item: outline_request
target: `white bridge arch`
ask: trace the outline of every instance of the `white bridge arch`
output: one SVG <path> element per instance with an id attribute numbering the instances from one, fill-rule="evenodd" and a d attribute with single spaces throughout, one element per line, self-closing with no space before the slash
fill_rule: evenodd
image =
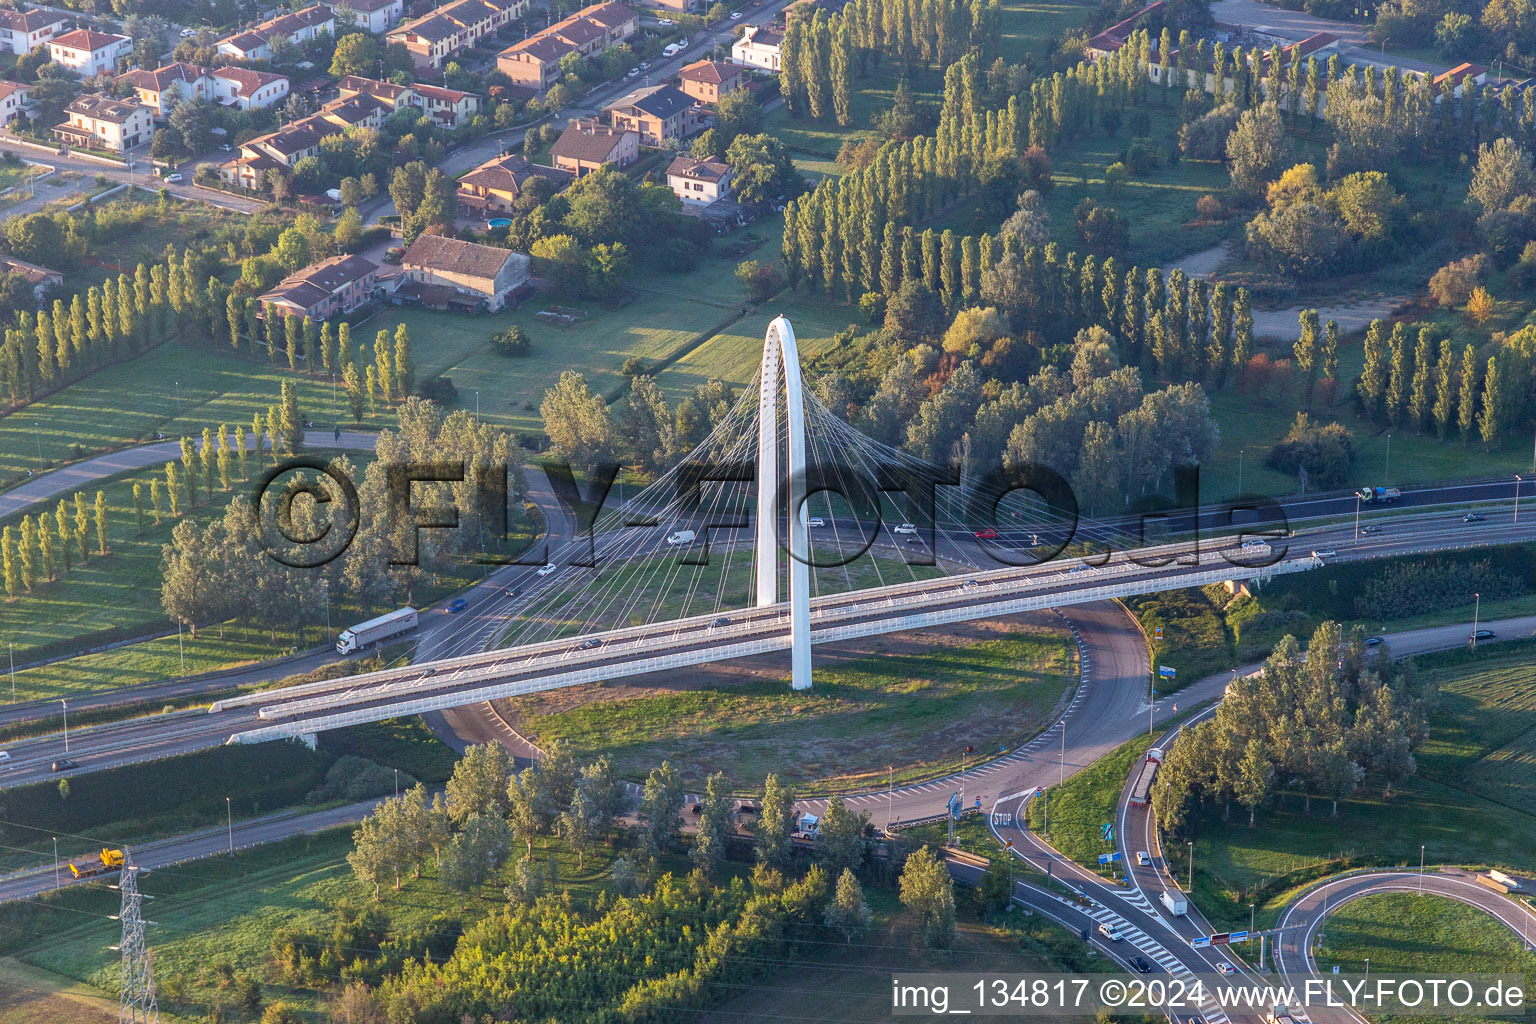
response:
<path id="1" fill-rule="evenodd" d="M 805 467 L 806 439 L 802 381 L 795 336 L 789 321 L 781 314 L 767 328 L 759 378 L 759 420 L 755 559 L 758 608 L 771 606 L 778 602 L 778 498 L 781 493 L 778 434 L 778 380 L 783 371 L 787 433 L 787 471 L 782 477 L 788 535 L 788 581 L 791 629 L 792 689 L 808 689 L 812 686 L 809 614 L 809 548 L 806 523 Z"/>

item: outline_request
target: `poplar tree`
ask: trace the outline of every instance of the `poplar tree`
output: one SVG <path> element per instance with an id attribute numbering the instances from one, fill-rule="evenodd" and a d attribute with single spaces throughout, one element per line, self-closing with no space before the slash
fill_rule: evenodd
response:
<path id="1" fill-rule="evenodd" d="M 1463 443 L 1470 439 L 1477 422 L 1476 402 L 1480 387 L 1480 369 L 1474 346 L 1470 343 L 1465 346 L 1463 355 L 1458 412 L 1458 429 Z"/>
<path id="2" fill-rule="evenodd" d="M 142 484 L 136 481 L 133 485 L 132 492 L 135 518 L 136 536 L 142 536 L 145 528 L 145 514 Z"/>
<path id="3" fill-rule="evenodd" d="M 1431 413 L 1437 435 L 1442 440 L 1446 437 L 1452 421 L 1455 408 L 1456 396 L 1454 388 L 1455 358 L 1453 346 L 1449 338 L 1440 341 L 1439 356 L 1434 377 L 1435 397 Z"/>
<path id="4" fill-rule="evenodd" d="M 97 539 L 98 552 L 104 556 L 108 553 L 108 511 L 104 491 L 98 490 L 95 497 L 94 508 L 94 516 Z"/>
<path id="5" fill-rule="evenodd" d="M 395 333 L 393 359 L 393 375 L 397 396 L 402 400 L 409 396 L 415 389 L 415 371 L 414 362 L 411 352 L 409 332 L 406 324 L 402 322 L 398 325 Z"/>
<path id="6" fill-rule="evenodd" d="M 64 570 L 67 574 L 71 567 L 72 558 L 69 540 L 72 533 L 71 520 L 71 510 L 67 499 L 61 498 L 54 512 L 57 536 L 62 541 L 60 552 L 62 556 Z M 40 519 L 45 517 L 40 513 Z"/>
<path id="7" fill-rule="evenodd" d="M 1337 393 L 1338 371 L 1338 325 L 1332 318 L 1325 323 L 1322 349 L 1323 377 L 1331 383 L 1328 394 L 1330 408 Z"/>
<path id="8" fill-rule="evenodd" d="M 6 526 L 0 533 L 0 571 L 3 571 L 7 601 L 14 601 L 21 587 L 21 575 L 18 557 L 16 531 L 12 526 Z"/>
<path id="9" fill-rule="evenodd" d="M 1401 422 L 1406 407 L 1410 382 L 1412 353 L 1408 346 L 1405 326 L 1400 322 L 1393 327 L 1388 344 L 1390 360 L 1390 367 L 1385 401 L 1387 422 L 1394 425 Z"/>
<path id="10" fill-rule="evenodd" d="M 1299 314 L 1300 334 L 1293 347 L 1293 351 L 1298 367 L 1304 375 L 1305 387 L 1305 406 L 1310 409 L 1317 369 L 1319 340 L 1318 334 L 1319 324 L 1318 314 L 1315 309 L 1305 309 Z"/>
<path id="11" fill-rule="evenodd" d="M 36 578 L 36 568 L 38 559 L 37 548 L 37 529 L 33 516 L 29 515 L 23 518 L 21 525 L 21 541 L 19 551 L 21 578 L 27 592 L 32 592 Z"/>
<path id="12" fill-rule="evenodd" d="M 1496 445 L 1502 432 L 1503 406 L 1504 399 L 1502 377 L 1503 371 L 1499 360 L 1494 356 L 1487 360 L 1482 395 L 1482 408 L 1479 424 L 1481 438 L 1484 444 L 1490 448 Z"/>
<path id="13" fill-rule="evenodd" d="M 1383 321 L 1376 319 L 1369 324 L 1363 343 L 1364 362 L 1357 389 L 1363 407 L 1368 417 L 1374 419 L 1380 416 L 1388 378 L 1388 363 Z"/>
<path id="14" fill-rule="evenodd" d="M 1430 328 L 1426 326 L 1420 330 L 1414 354 L 1414 362 L 1408 406 L 1409 419 L 1415 431 L 1422 430 L 1429 418 L 1432 401 L 1431 394 L 1431 372 L 1433 361 L 1433 352 Z"/>

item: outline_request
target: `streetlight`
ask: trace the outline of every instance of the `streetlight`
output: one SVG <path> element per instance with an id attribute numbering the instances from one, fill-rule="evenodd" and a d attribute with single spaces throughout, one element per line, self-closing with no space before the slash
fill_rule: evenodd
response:
<path id="1" fill-rule="evenodd" d="M 1238 495 L 1241 496 L 1243 492 L 1242 482 L 1243 472 L 1244 450 L 1240 449 L 1238 485 Z"/>
<path id="2" fill-rule="evenodd" d="M 60 887 L 60 875 L 57 842 L 57 837 L 53 837 L 54 857 L 55 890 Z"/>
<path id="3" fill-rule="evenodd" d="M 394 768 L 394 778 L 395 798 L 399 799 L 399 775 L 398 768 Z"/>
<path id="4" fill-rule="evenodd" d="M 1252 941 L 1255 929 L 1255 903 L 1250 903 L 1250 925 L 1248 941 Z"/>
<path id="5" fill-rule="evenodd" d="M 1520 493 L 1520 485 L 1523 479 L 1520 474 L 1515 474 L 1514 510 L 1513 523 L 1518 524 L 1518 512 Z"/>
<path id="6" fill-rule="evenodd" d="M 887 830 L 893 821 L 893 766 L 888 766 L 888 817 Z"/>
<path id="7" fill-rule="evenodd" d="M 480 424 L 480 394 L 479 390 L 475 390 L 476 400 L 476 424 Z"/>
<path id="8" fill-rule="evenodd" d="M 327 630 L 328 636 L 332 629 L 329 608 L 328 591 L 329 583 L 328 579 L 321 579 L 326 614 Z"/>
<path id="9" fill-rule="evenodd" d="M 1361 496 L 1357 493 L 1356 498 L 1357 505 L 1355 515 L 1355 520 L 1354 539 L 1359 540 L 1359 528 L 1361 500 Z"/>
<path id="10" fill-rule="evenodd" d="M 63 730 L 64 752 L 69 753 L 67 714 L 67 699 L 59 699 L 63 710 Z"/>
<path id="11" fill-rule="evenodd" d="M 1386 434 L 1386 451 L 1384 477 L 1385 477 L 1383 484 L 1385 486 L 1390 483 L 1390 453 L 1391 433 Z"/>
<path id="12" fill-rule="evenodd" d="M 1193 885 L 1192 881 L 1193 877 L 1193 862 L 1192 841 L 1187 841 L 1188 857 L 1188 882 L 1187 893 L 1192 895 Z"/>
<path id="13" fill-rule="evenodd" d="M 1425 856 L 1425 845 L 1421 843 L 1421 855 L 1420 878 L 1419 893 L 1422 897 L 1424 890 Z"/>
<path id="14" fill-rule="evenodd" d="M 1368 979 L 1369 975 L 1369 970 L 1370 958 L 1366 957 L 1364 960 L 1364 971 L 1365 979 L 1369 980 Z"/>
<path id="15" fill-rule="evenodd" d="M 231 856 L 233 855 L 232 814 L 232 809 L 231 798 L 226 796 L 227 823 L 228 833 L 228 851 Z"/>
<path id="16" fill-rule="evenodd" d="M 8 642 L 10 657 L 10 673 L 13 705 L 16 702 L 16 691 L 14 661 L 14 642 Z"/>
<path id="17" fill-rule="evenodd" d="M 1477 641 L 1478 624 L 1480 609 L 1480 592 L 1474 592 L 1475 601 L 1474 620 L 1473 629 L 1471 637 L 1471 646 L 1475 649 Z"/>

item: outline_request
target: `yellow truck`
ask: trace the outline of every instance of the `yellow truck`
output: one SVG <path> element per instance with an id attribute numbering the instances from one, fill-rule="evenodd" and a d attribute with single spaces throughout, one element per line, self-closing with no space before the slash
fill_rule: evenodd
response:
<path id="1" fill-rule="evenodd" d="M 103 848 L 97 857 L 83 861 L 70 863 L 69 868 L 76 879 L 117 872 L 123 868 L 124 853 L 118 849 Z"/>

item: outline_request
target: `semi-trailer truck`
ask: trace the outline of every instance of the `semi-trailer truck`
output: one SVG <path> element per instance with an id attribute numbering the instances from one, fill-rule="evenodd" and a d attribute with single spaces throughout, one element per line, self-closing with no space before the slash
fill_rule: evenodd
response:
<path id="1" fill-rule="evenodd" d="M 70 863 L 69 867 L 72 874 L 77 879 L 120 871 L 124 861 L 123 852 L 119 849 L 103 848 L 98 856 L 88 860 Z"/>
<path id="2" fill-rule="evenodd" d="M 408 606 L 345 629 L 339 634 L 336 644 L 337 652 L 344 655 L 351 654 L 381 642 L 401 635 L 415 629 L 418 624 L 418 610 Z"/>

